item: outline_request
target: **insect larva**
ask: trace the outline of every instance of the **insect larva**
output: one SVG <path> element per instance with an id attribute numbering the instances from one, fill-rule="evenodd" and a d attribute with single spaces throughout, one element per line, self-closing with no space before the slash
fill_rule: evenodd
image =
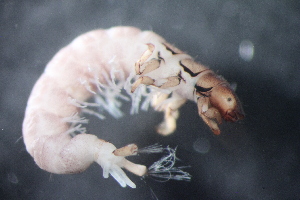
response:
<path id="1" fill-rule="evenodd" d="M 216 122 L 220 123 L 224 119 L 230 121 L 241 119 L 244 115 L 238 99 L 226 81 L 204 66 L 193 61 L 191 57 L 168 43 L 160 36 L 150 31 L 141 32 L 139 29 L 131 27 L 115 27 L 107 30 L 97 30 L 86 33 L 78 37 L 67 46 L 60 50 L 47 65 L 45 70 L 35 85 L 28 100 L 23 127 L 23 134 L 26 148 L 40 168 L 52 173 L 62 174 L 67 173 L 78 173 L 84 171 L 91 163 L 96 162 L 103 168 L 103 175 L 106 179 L 110 174 L 123 186 L 135 187 L 134 183 L 128 178 L 121 168 L 125 169 L 139 176 L 147 175 L 147 170 L 145 166 L 132 163 L 124 157 L 138 153 L 137 145 L 131 145 L 118 149 L 113 144 L 98 138 L 94 135 L 86 134 L 83 125 L 88 120 L 79 116 L 80 113 L 92 114 L 103 120 L 104 114 L 92 108 L 98 108 L 107 112 L 117 118 L 122 116 L 120 99 L 132 99 L 132 108 L 131 113 L 136 113 L 140 107 L 145 110 L 151 102 L 156 111 L 164 111 L 165 115 L 164 120 L 157 130 L 160 134 L 167 135 L 173 132 L 176 128 L 176 121 L 179 107 L 188 99 L 197 102 L 199 114 L 216 135 L 221 133 Z M 129 97 L 122 94 L 120 89 L 125 89 Z M 86 101 L 93 98 L 94 102 Z"/>

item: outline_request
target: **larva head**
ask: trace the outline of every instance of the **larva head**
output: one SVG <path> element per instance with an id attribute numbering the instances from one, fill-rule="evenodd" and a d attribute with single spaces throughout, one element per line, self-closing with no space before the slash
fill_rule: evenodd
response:
<path id="1" fill-rule="evenodd" d="M 239 100 L 235 93 L 227 83 L 223 83 L 225 84 L 220 84 L 212 88 L 209 98 L 209 99 L 211 106 L 217 109 L 221 115 L 224 120 L 234 122 L 236 121 L 244 118 L 245 115 L 243 109 Z"/>
<path id="2" fill-rule="evenodd" d="M 234 122 L 244 118 L 244 113 L 241 105 L 239 100 L 234 91 L 227 82 L 226 80 L 210 71 L 211 70 L 206 70 L 198 80 L 195 86 L 195 94 L 197 99 L 198 111 L 200 115 L 204 121 L 216 135 L 220 135 L 220 130 L 218 126 L 222 121 L 222 119 Z"/>

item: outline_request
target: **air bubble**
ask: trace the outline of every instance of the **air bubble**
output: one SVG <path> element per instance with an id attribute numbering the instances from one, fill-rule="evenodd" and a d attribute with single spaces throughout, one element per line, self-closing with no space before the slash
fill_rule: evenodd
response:
<path id="1" fill-rule="evenodd" d="M 194 150 L 200 153 L 205 154 L 209 152 L 211 146 L 209 140 L 205 138 L 199 138 L 194 142 L 193 146 Z"/>
<path id="2" fill-rule="evenodd" d="M 246 61 L 251 61 L 253 59 L 254 53 L 254 46 L 252 42 L 248 40 L 244 40 L 240 43 L 239 48 L 239 54 L 242 59 Z"/>
<path id="3" fill-rule="evenodd" d="M 14 174 L 16 173 L 10 172 L 7 174 L 8 181 L 14 184 L 17 184 L 19 181 L 16 175 Z"/>

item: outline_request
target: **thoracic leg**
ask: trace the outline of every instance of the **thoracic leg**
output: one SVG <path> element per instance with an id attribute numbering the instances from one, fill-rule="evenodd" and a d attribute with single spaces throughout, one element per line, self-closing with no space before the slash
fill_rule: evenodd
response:
<path id="1" fill-rule="evenodd" d="M 200 115 L 205 123 L 208 125 L 215 135 L 219 135 L 220 134 L 220 130 L 217 123 L 213 120 L 207 117 L 202 113 L 201 115 L 200 113 Z"/>
<path id="2" fill-rule="evenodd" d="M 152 44 L 150 43 L 146 44 L 148 45 L 148 49 L 144 52 L 140 59 L 135 63 L 135 70 L 137 75 L 140 75 L 142 72 L 141 73 L 140 68 L 148 58 L 152 55 L 155 48 L 156 47 Z"/>
<path id="3" fill-rule="evenodd" d="M 142 76 L 136 80 L 133 84 L 131 88 L 131 92 L 133 93 L 140 84 L 151 85 L 156 81 L 151 78 L 147 76 Z"/>
<path id="4" fill-rule="evenodd" d="M 207 117 L 214 120 L 219 124 L 223 123 L 222 122 L 222 118 L 221 115 L 217 109 L 213 107 L 209 108 L 205 113 L 202 113 Z"/>
<path id="5" fill-rule="evenodd" d="M 215 135 L 219 135 L 220 134 L 220 130 L 217 123 L 218 121 L 219 125 L 222 121 L 221 115 L 217 109 L 212 107 L 209 108 L 209 103 L 207 98 L 201 97 L 203 98 L 199 98 L 197 102 L 198 110 L 199 115 L 200 115 L 204 122 L 208 125 Z"/>
<path id="6" fill-rule="evenodd" d="M 159 68 L 160 64 L 160 61 L 158 59 L 154 59 L 154 58 L 144 64 L 145 66 L 144 70 L 142 71 L 140 71 L 140 75 L 143 75 L 155 70 L 155 69 Z"/>
<path id="7" fill-rule="evenodd" d="M 133 93 L 140 84 L 151 85 L 158 87 L 162 89 L 166 89 L 172 87 L 174 87 L 180 84 L 180 78 L 176 76 L 168 77 L 166 82 L 159 86 L 154 84 L 156 80 L 155 80 L 147 76 L 141 76 L 133 83 L 131 91 Z"/>
<path id="8" fill-rule="evenodd" d="M 179 77 L 175 76 L 167 78 L 167 82 L 166 82 L 160 86 L 159 87 L 159 88 L 164 89 L 171 88 L 169 87 L 174 87 L 180 84 L 180 80 Z"/>
<path id="9" fill-rule="evenodd" d="M 162 135 L 166 136 L 172 133 L 176 130 L 176 121 L 179 116 L 179 112 L 178 110 L 186 101 L 186 99 L 183 99 L 178 96 L 174 95 L 174 93 L 172 97 L 168 98 L 169 94 L 159 93 L 153 97 L 152 104 L 155 110 L 164 112 L 164 121 L 160 124 L 159 124 L 157 128 L 157 132 Z"/>

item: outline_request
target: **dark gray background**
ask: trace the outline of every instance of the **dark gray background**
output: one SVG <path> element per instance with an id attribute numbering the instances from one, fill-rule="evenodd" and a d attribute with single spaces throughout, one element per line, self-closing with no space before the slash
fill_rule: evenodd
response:
<path id="1" fill-rule="evenodd" d="M 112 0 L 106 1 L 69 0 L 59 1 L 40 1 L 1 1 L 0 6 L 0 140 L 0 199 L 152 199 L 150 187 L 159 199 L 300 199 L 299 147 L 300 121 L 299 113 L 300 85 L 300 33 L 300 1 L 238 0 L 219 1 L 215 0 L 175 1 L 164 1 L 160 0 L 144 1 L 131 0 L 123 1 Z M 102 169 L 94 163 L 86 172 L 75 175 L 52 175 L 38 168 L 26 150 L 22 140 L 17 141 L 22 135 L 21 126 L 28 96 L 35 82 L 43 71 L 44 67 L 54 54 L 78 35 L 95 28 L 107 28 L 119 25 L 128 25 L 155 31 L 167 40 L 224 76 L 228 81 L 238 83 L 237 92 L 243 103 L 247 118 L 239 123 L 227 123 L 222 125 L 222 135 L 215 137 L 206 127 L 197 114 L 196 105 L 190 101 L 181 110 L 177 131 L 171 137 L 162 137 L 155 134 L 154 127 L 162 118 L 162 114 L 151 111 L 117 120 L 109 118 L 103 123 L 93 119 L 88 131 L 110 141 L 119 147 L 128 143 L 135 142 L 140 146 L 146 146 L 157 142 L 174 147 L 178 146 L 177 156 L 183 160 L 179 164 L 192 166 L 188 171 L 193 175 L 192 182 L 178 182 L 172 181 L 161 183 L 148 178 L 144 181 L 128 173 L 130 177 L 137 185 L 137 189 L 121 188 L 111 177 L 105 180 L 102 176 Z M 238 52 L 239 44 L 244 40 L 250 40 L 254 45 L 255 52 L 252 60 L 247 62 L 240 57 Z M 149 165 L 159 157 L 153 156 L 139 156 L 133 161 Z M 208 153 L 199 153 L 193 148 L 197 143 L 199 148 L 205 148 L 206 143 L 201 146 L 201 140 L 211 145 Z"/>

